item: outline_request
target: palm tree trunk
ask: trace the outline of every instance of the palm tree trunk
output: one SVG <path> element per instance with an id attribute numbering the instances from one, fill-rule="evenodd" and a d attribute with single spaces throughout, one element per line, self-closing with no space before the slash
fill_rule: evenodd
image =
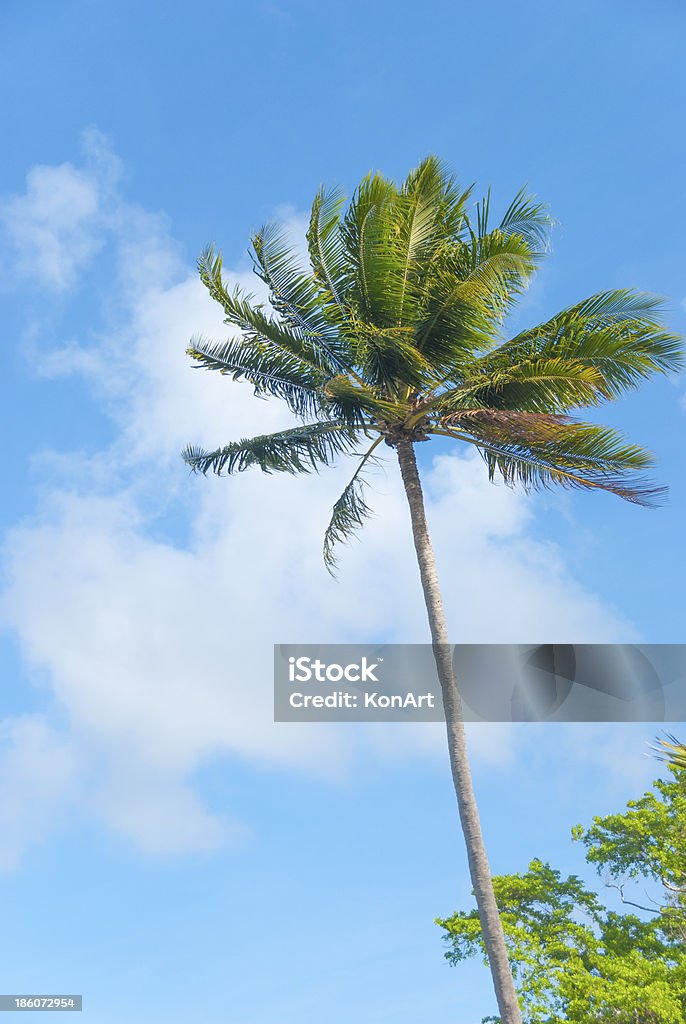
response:
<path id="1" fill-rule="evenodd" d="M 457 688 L 435 560 L 428 531 L 422 490 L 412 440 L 403 439 L 397 442 L 397 453 L 411 517 L 414 542 L 429 621 L 436 664 L 441 687 L 446 720 L 450 762 L 462 830 L 467 850 L 470 873 L 502 1024 L 521 1024 L 521 1015 L 499 914 L 495 898 L 470 771 L 460 696 Z"/>

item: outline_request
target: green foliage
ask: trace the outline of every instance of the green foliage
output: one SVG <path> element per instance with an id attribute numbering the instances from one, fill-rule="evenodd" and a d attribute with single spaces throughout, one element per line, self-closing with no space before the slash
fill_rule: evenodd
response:
<path id="1" fill-rule="evenodd" d="M 305 266 L 280 227 L 268 223 L 251 238 L 255 271 L 270 291 L 268 308 L 223 280 L 221 256 L 208 248 L 198 261 L 201 280 L 224 311 L 226 324 L 241 335 L 219 343 L 195 339 L 187 350 L 198 365 L 249 383 L 258 396 L 281 398 L 303 425 L 276 435 L 235 442 L 207 453 L 189 446 L 184 456 L 193 470 L 233 473 L 255 465 L 266 471 L 309 472 L 354 449 L 369 436 L 391 444 L 443 435 L 478 448 L 492 476 L 530 489 L 554 485 L 607 490 L 633 502 L 653 503 L 659 492 L 641 476 L 652 460 L 647 453 L 602 427 L 571 421 L 569 412 L 617 398 L 652 374 L 671 372 L 681 367 L 680 338 L 663 328 L 661 302 L 653 296 L 622 290 L 600 293 L 505 341 L 505 317 L 526 287 L 547 250 L 551 221 L 544 206 L 522 189 L 495 227 L 490 226 L 490 195 L 473 206 L 470 189 L 464 189 L 433 155 L 425 160 L 399 185 L 375 173 L 364 178 L 348 202 L 341 191 L 321 189 L 314 198 L 307 235 L 308 259 Z M 361 524 L 368 511 L 361 476 L 357 473 L 335 506 L 325 541 L 326 564 L 334 566 L 333 547 Z"/>
<path id="2" fill-rule="evenodd" d="M 371 509 L 364 498 L 362 471 L 365 465 L 373 456 L 373 452 L 383 439 L 378 437 L 364 455 L 353 476 L 334 506 L 332 517 L 324 537 L 324 558 L 326 566 L 333 574 L 336 566 L 334 551 L 335 545 L 350 536 L 356 528 L 361 526 L 366 518 L 371 515 Z"/>
<path id="3" fill-rule="evenodd" d="M 657 780 L 655 790 L 628 804 L 623 813 L 595 819 L 590 828 L 576 827 L 571 834 L 586 847 L 586 859 L 605 877 L 607 885 L 618 891 L 623 905 L 636 909 L 621 914 L 605 907 L 598 896 L 577 876 L 564 877 L 549 865 L 534 859 L 525 873 L 493 878 L 494 887 L 526 1024 L 612 1024 L 686 1024 L 686 773 L 675 767 L 670 780 Z M 477 911 L 460 912 L 438 921 L 448 945 L 447 958 L 452 964 L 485 952 Z M 658 883 L 663 899 L 654 902 L 644 895 L 642 904 L 628 897 L 625 886 L 631 883 Z"/>
<path id="4" fill-rule="evenodd" d="M 609 872 L 613 878 L 649 879 L 664 886 L 665 900 L 660 910 L 662 928 L 686 942 L 686 770 L 676 763 L 672 768 L 672 779 L 655 781 L 655 792 L 648 792 L 639 800 L 630 802 L 623 814 L 594 819 L 593 825 L 587 829 L 577 828 L 573 835 L 586 846 L 588 861 Z"/>
<path id="5" fill-rule="evenodd" d="M 664 760 L 678 768 L 686 768 L 686 746 L 679 743 L 675 737 L 668 734 L 667 736 L 658 740 L 657 755 L 660 760 Z"/>
<path id="6" fill-rule="evenodd" d="M 211 452 L 189 446 L 184 453 L 185 460 L 194 470 L 206 474 L 209 470 L 219 474 L 241 472 L 256 465 L 264 472 L 279 471 L 293 473 L 309 472 L 321 465 L 329 465 L 337 455 L 354 453 L 359 434 L 342 421 L 335 421 L 313 423 L 276 433 L 238 441 Z"/>

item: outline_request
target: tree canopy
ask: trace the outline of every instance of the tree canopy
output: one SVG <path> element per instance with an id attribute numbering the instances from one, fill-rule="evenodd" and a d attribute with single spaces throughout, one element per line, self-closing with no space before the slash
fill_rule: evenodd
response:
<path id="1" fill-rule="evenodd" d="M 616 893 L 619 910 L 606 905 L 607 901 L 578 876 L 565 877 L 550 865 L 536 858 L 523 873 L 495 877 L 493 881 L 526 1024 L 611 1024 L 686 1024 L 686 770 L 674 766 L 669 778 L 656 781 L 653 788 L 618 814 L 595 818 L 589 828 L 578 826 L 571 831 L 574 839 L 584 845 L 586 859 L 604 879 L 607 894 Z M 477 912 L 460 912 L 438 921 L 448 945 L 447 958 L 452 964 L 482 953 L 483 945 Z"/>
<path id="2" fill-rule="evenodd" d="M 655 373 L 676 370 L 681 364 L 680 338 L 664 328 L 662 300 L 652 295 L 624 289 L 607 290 L 576 302 L 539 324 L 507 337 L 505 320 L 547 251 L 550 219 L 545 206 L 522 189 L 493 223 L 489 195 L 474 204 L 471 189 L 462 187 L 436 157 L 427 158 L 399 185 L 374 172 L 363 179 L 349 201 L 341 191 L 321 189 L 313 202 L 307 236 L 308 260 L 304 263 L 280 227 L 269 223 L 252 236 L 254 268 L 269 290 L 268 307 L 224 281 L 221 256 L 209 248 L 198 261 L 201 280 L 224 311 L 227 324 L 241 336 L 218 342 L 196 337 L 187 350 L 198 365 L 249 383 L 259 396 L 283 399 L 300 424 L 274 434 L 236 440 L 209 452 L 189 445 L 183 457 L 198 472 L 235 473 L 256 466 L 266 472 L 311 472 L 348 453 L 361 456 L 355 474 L 334 506 L 324 545 L 325 559 L 333 567 L 335 543 L 347 538 L 370 511 L 364 493 L 363 469 L 381 442 L 422 441 L 435 435 L 477 447 L 491 475 L 528 489 L 553 485 L 606 490 L 643 505 L 653 503 L 661 491 L 643 476 L 653 461 L 650 454 L 605 426 L 576 420 L 570 413 L 614 399 Z"/>

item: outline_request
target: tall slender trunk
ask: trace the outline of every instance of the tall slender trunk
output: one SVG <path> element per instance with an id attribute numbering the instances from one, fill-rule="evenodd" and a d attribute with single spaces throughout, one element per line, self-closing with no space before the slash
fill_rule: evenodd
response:
<path id="1" fill-rule="evenodd" d="M 521 1024 L 521 1014 L 492 883 L 470 771 L 460 696 L 457 687 L 434 555 L 429 536 L 421 484 L 411 439 L 397 441 L 397 453 L 411 517 L 413 536 L 431 632 L 435 660 L 441 687 L 446 720 L 450 763 L 461 825 L 466 845 L 471 879 L 477 904 L 482 931 L 502 1024 Z"/>

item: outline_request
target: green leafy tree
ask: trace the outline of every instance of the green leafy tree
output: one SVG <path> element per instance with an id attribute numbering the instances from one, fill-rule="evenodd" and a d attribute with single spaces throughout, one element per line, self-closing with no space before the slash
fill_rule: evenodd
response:
<path id="1" fill-rule="evenodd" d="M 588 861 L 607 871 L 623 903 L 659 914 L 661 930 L 686 943 L 686 766 L 670 762 L 671 780 L 659 780 L 654 783 L 655 792 L 648 792 L 640 800 L 630 802 L 623 814 L 594 819 L 594 824 L 587 830 L 577 826 L 572 835 L 586 845 Z M 626 882 L 646 878 L 661 888 L 661 900 L 647 906 L 629 899 L 625 894 Z"/>
<path id="2" fill-rule="evenodd" d="M 604 877 L 606 886 L 618 892 L 622 905 L 631 909 L 621 913 L 605 907 L 598 896 L 577 876 L 564 877 L 549 865 L 534 859 L 525 873 L 493 878 L 495 891 L 526 1024 L 593 1024 L 686 1024 L 686 772 L 675 767 L 670 780 L 657 780 L 655 790 L 628 804 L 623 813 L 595 819 L 590 829 L 577 826 L 571 834 L 586 846 L 586 858 Z M 453 964 L 484 952 L 483 934 L 475 912 L 461 912 L 439 922 L 449 946 L 446 956 Z M 653 897 L 646 896 L 646 885 L 655 890 Z"/>
<path id="3" fill-rule="evenodd" d="M 196 338 L 188 351 L 198 365 L 249 383 L 258 395 L 282 398 L 300 423 L 287 430 L 231 442 L 211 452 L 189 446 L 185 461 L 197 472 L 234 473 L 256 467 L 265 472 L 309 473 L 331 464 L 338 456 L 359 455 L 359 464 L 336 505 L 323 541 L 326 564 L 333 570 L 336 545 L 361 524 L 370 510 L 364 491 L 364 471 L 382 443 L 395 449 L 405 489 L 447 722 L 450 759 L 470 868 L 501 1014 L 506 1024 L 519 1024 L 520 1016 L 495 902 L 470 775 L 458 692 L 415 454 L 415 445 L 436 436 L 477 447 L 491 475 L 528 489 L 553 485 L 611 492 L 638 504 L 651 504 L 660 492 L 643 478 L 652 456 L 604 426 L 576 421 L 569 412 L 617 398 L 654 373 L 673 371 L 680 363 L 679 339 L 662 327 L 660 300 L 623 289 L 596 294 L 506 341 L 503 328 L 506 315 L 527 286 L 548 245 L 549 219 L 542 205 L 521 191 L 497 223 L 491 227 L 488 198 L 470 208 L 470 190 L 461 188 L 435 157 L 428 157 L 400 186 L 376 173 L 365 177 L 348 203 L 341 192 L 321 190 L 314 199 L 308 233 L 309 265 L 303 267 L 280 228 L 269 224 L 251 238 L 255 269 L 270 291 L 269 307 L 224 282 L 221 257 L 210 249 L 199 260 L 200 277 L 239 336 L 219 343 Z"/>

